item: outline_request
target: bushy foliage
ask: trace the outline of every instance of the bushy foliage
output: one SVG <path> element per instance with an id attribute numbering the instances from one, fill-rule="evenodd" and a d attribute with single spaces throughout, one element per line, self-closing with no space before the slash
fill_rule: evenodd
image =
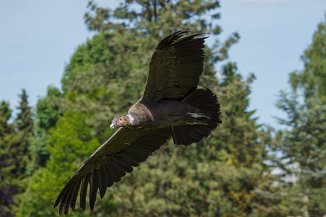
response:
<path id="1" fill-rule="evenodd" d="M 103 200 L 98 200 L 92 216 L 256 216 L 285 216 L 289 214 L 300 214 L 301 204 L 310 212 L 318 209 L 319 214 L 325 210 L 321 201 L 324 196 L 325 178 L 323 174 L 324 163 L 324 108 L 320 100 L 323 95 L 323 50 L 319 47 L 324 44 L 324 24 L 320 25 L 314 37 L 314 43 L 305 53 L 306 69 L 302 72 L 294 72 L 291 78 L 293 89 L 302 89 L 305 94 L 305 105 L 301 106 L 297 100 L 282 95 L 279 107 L 288 113 L 289 117 L 283 122 L 290 127 L 287 131 L 277 133 L 274 141 L 265 129 L 258 123 L 255 111 L 249 109 L 251 85 L 255 78 L 253 74 L 243 79 L 235 63 L 227 62 L 229 48 L 239 40 L 239 34 L 233 34 L 225 41 L 218 40 L 221 29 L 218 24 L 219 16 L 219 0 L 193 1 L 125 0 L 116 8 L 112 9 L 100 7 L 93 1 L 89 1 L 88 11 L 85 15 L 85 21 L 88 28 L 95 33 L 93 37 L 78 47 L 65 68 L 60 87 L 49 87 L 46 96 L 38 100 L 35 111 L 35 124 L 31 116 L 31 111 L 28 105 L 26 92 L 22 92 L 18 118 L 9 124 L 10 110 L 8 104 L 2 103 L 0 109 L 0 164 L 5 165 L 0 168 L 0 192 L 8 192 L 9 180 L 3 182 L 6 173 L 16 174 L 12 180 L 24 178 L 23 186 L 18 186 L 22 194 L 18 197 L 19 207 L 15 211 L 17 216 L 55 216 L 57 211 L 52 207 L 58 193 L 72 174 L 93 151 L 114 132 L 107 127 L 114 115 L 124 113 L 142 94 L 145 85 L 150 57 L 157 42 L 163 37 L 177 30 L 184 29 L 196 32 L 211 33 L 207 43 L 204 73 L 199 86 L 210 88 L 218 96 L 221 104 L 224 123 L 205 140 L 187 147 L 177 146 L 170 142 L 155 153 L 144 163 L 108 190 Z M 295 171 L 297 182 L 291 186 L 282 179 L 272 175 L 268 156 L 271 146 L 281 152 L 287 164 L 282 160 L 277 162 L 278 168 L 283 168 L 288 175 L 294 172 L 286 169 L 290 165 L 299 164 L 300 170 Z M 0 215 L 5 216 L 4 212 L 9 212 L 14 202 L 11 196 L 0 198 L 1 205 L 5 204 L 6 208 L 0 210 Z M 89 216 L 90 212 L 77 209 L 68 216 Z M 13 158 L 15 152 L 20 162 L 8 160 Z M 13 152 L 8 151 L 7 147 L 15 147 Z M 318 74 L 318 82 L 313 81 Z"/>
<path id="2" fill-rule="evenodd" d="M 19 99 L 18 113 L 12 122 L 11 117 L 11 110 L 8 103 L 4 102 L 1 102 L 0 109 L 0 215 L 6 217 L 14 216 L 14 209 L 18 204 L 15 197 L 18 193 L 24 192 L 26 187 L 25 182 L 21 181 L 29 175 L 28 167 L 30 159 L 29 144 L 30 146 L 29 139 L 32 134 L 33 124 L 31 109 L 28 103 L 28 97 L 26 91 L 23 89 Z"/>
<path id="3" fill-rule="evenodd" d="M 289 93 L 282 92 L 277 106 L 288 115 L 285 119 L 280 119 L 280 123 L 287 127 L 278 133 L 278 144 L 276 148 L 280 154 L 276 157 L 278 166 L 283 170 L 282 176 L 288 179 L 294 177 L 293 183 L 283 179 L 289 199 L 288 206 L 289 211 L 292 215 L 315 216 L 323 216 L 326 212 L 325 202 L 322 198 L 326 198 L 326 175 L 325 171 L 326 163 L 326 108 L 325 104 L 326 94 L 325 90 L 326 79 L 325 75 L 326 69 L 326 55 L 325 51 L 326 47 L 326 21 L 319 23 L 317 30 L 314 35 L 312 43 L 306 50 L 302 58 L 304 62 L 304 69 L 291 74 L 290 79 L 292 91 Z M 303 207 L 300 211 L 299 207 Z"/>
<path id="4" fill-rule="evenodd" d="M 8 153 L 10 149 L 8 145 L 13 128 L 9 121 L 12 112 L 10 108 L 8 102 L 2 101 L 0 105 L 0 215 L 7 217 L 13 216 L 13 214 L 10 210 L 14 202 L 13 196 L 17 193 L 17 187 L 12 185 L 11 174 L 10 172 L 13 167 L 13 164 Z"/>
<path id="5" fill-rule="evenodd" d="M 46 167 L 36 171 L 32 177 L 28 179 L 28 187 L 26 192 L 23 196 L 17 215 L 18 216 L 56 216 L 56 210 L 51 208 L 61 187 L 65 182 L 67 177 L 69 177 L 77 168 L 99 144 L 97 140 L 92 135 L 92 130 L 87 123 L 89 116 L 88 114 L 80 114 L 71 112 L 67 113 L 59 118 L 55 127 L 50 130 L 47 148 L 51 156 Z"/>

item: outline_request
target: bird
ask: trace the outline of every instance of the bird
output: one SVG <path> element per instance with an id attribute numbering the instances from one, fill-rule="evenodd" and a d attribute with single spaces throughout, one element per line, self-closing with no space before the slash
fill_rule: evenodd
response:
<path id="1" fill-rule="evenodd" d="M 79 168 L 72 176 L 59 194 L 54 204 L 54 208 L 58 207 L 59 215 L 67 214 L 70 209 L 75 209 L 79 192 L 79 207 L 86 210 L 86 200 L 88 195 L 88 207 L 93 211 L 98 193 L 102 200 L 108 188 L 119 181 L 153 153 L 166 143 L 172 137 L 174 144 L 187 146 L 200 141 L 206 137 L 218 126 L 222 123 L 220 105 L 217 97 L 210 89 L 197 87 L 203 71 L 205 54 L 204 45 L 207 34 L 199 33 L 192 33 L 188 31 L 177 31 L 167 36 L 160 41 L 153 52 L 149 65 L 149 71 L 143 96 L 130 108 L 126 115 L 114 117 L 109 128 L 117 129 L 112 136 L 99 147 L 95 151 Z"/>

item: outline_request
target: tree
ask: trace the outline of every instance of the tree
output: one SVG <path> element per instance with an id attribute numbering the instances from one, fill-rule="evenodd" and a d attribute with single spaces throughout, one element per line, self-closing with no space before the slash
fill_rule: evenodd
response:
<path id="1" fill-rule="evenodd" d="M 53 108 L 55 104 L 57 112 L 49 112 L 55 116 L 50 128 L 42 127 L 47 136 L 46 147 L 50 156 L 43 169 L 36 172 L 29 180 L 28 188 L 18 212 L 18 216 L 53 216 L 55 211 L 47 208 L 53 205 L 55 197 L 67 178 L 94 149 L 98 145 L 106 140 L 113 132 L 108 128 L 108 123 L 114 115 L 120 112 L 125 113 L 130 105 L 140 98 L 145 85 L 150 56 L 158 40 L 164 36 L 178 29 L 187 29 L 198 32 L 211 32 L 212 43 L 206 50 L 207 56 L 204 71 L 200 85 L 211 89 L 220 94 L 224 116 L 224 123 L 212 136 L 203 142 L 184 148 L 170 144 L 164 147 L 118 184 L 109 189 L 105 200 L 98 200 L 94 216 L 104 216 L 108 213 L 112 216 L 197 216 L 201 215 L 212 216 L 278 216 L 278 200 L 271 206 L 271 199 L 263 194 L 273 193 L 270 184 L 271 180 L 268 171 L 262 162 L 265 152 L 265 142 L 253 111 L 248 111 L 250 88 L 252 76 L 245 80 L 241 77 L 234 64 L 226 64 L 222 71 L 221 75 L 216 72 L 217 64 L 227 58 L 228 48 L 238 40 L 239 36 L 233 33 L 227 41 L 221 42 L 217 39 L 221 29 L 214 21 L 219 18 L 219 1 L 164 1 L 126 0 L 113 10 L 97 6 L 94 1 L 89 1 L 89 9 L 84 18 L 89 29 L 96 32 L 95 36 L 77 48 L 66 68 L 62 80 L 62 91 L 55 97 L 50 98 L 49 93 L 43 100 L 47 108 Z M 83 213 L 78 211 L 68 214 L 72 216 L 88 216 L 87 212 Z M 47 118 L 44 111 L 45 117 L 38 116 L 40 123 Z"/>
<path id="2" fill-rule="evenodd" d="M 314 96 L 314 95 L 320 98 L 324 103 L 326 100 L 325 98 L 326 94 L 326 61 L 325 63 L 326 55 L 325 51 L 326 37 L 326 15 L 324 21 L 320 22 L 315 33 L 314 33 L 311 45 L 305 50 L 301 58 L 304 64 L 304 69 L 301 71 L 296 71 L 291 73 L 290 78 L 290 83 L 293 90 L 299 90 L 303 91 L 304 99 L 307 99 Z"/>
<path id="3" fill-rule="evenodd" d="M 16 118 L 10 122 L 12 112 L 8 103 L 2 101 L 0 105 L 0 182 L 1 180 L 0 189 L 0 216 L 14 216 L 14 210 L 18 203 L 23 201 L 17 201 L 19 194 L 24 192 L 26 187 L 25 179 L 31 174 L 30 166 L 31 155 L 30 144 L 33 128 L 32 112 L 28 102 L 28 97 L 26 91 L 22 89 L 18 108 L 17 106 L 18 113 Z M 41 105 L 40 108 L 44 108 Z"/>
<path id="4" fill-rule="evenodd" d="M 87 121 L 90 117 L 90 115 L 81 113 L 68 112 L 59 118 L 55 127 L 50 132 L 47 148 L 51 154 L 51 158 L 48 160 L 46 168 L 42 168 L 36 171 L 28 180 L 28 187 L 25 194 L 23 195 L 18 212 L 16 214 L 23 217 L 28 216 L 55 216 L 57 211 L 52 208 L 59 189 L 58 183 L 64 184 L 68 176 L 72 174 L 77 168 L 99 144 L 92 134 L 92 129 L 88 126 Z M 73 212 L 72 216 L 89 216 L 84 214 L 79 215 Z"/>
<path id="5" fill-rule="evenodd" d="M 27 170 L 30 158 L 29 149 L 29 138 L 31 134 L 33 126 L 31 110 L 30 106 L 28 104 L 28 97 L 26 91 L 22 89 L 22 94 L 19 95 L 20 99 L 17 116 L 11 125 L 9 121 L 11 117 L 11 111 L 8 103 L 2 102 L 0 109 L 0 158 L 1 168 L 0 172 L 1 188 L 1 208 L 1 216 L 13 216 L 13 208 L 17 203 L 14 197 L 19 193 L 23 192 L 25 188 L 24 184 L 22 180 L 27 174 Z"/>
<path id="6" fill-rule="evenodd" d="M 12 111 L 9 106 L 9 103 L 5 102 L 6 101 L 1 101 L 0 108 L 0 135 L 3 142 L 5 135 L 8 135 L 12 130 L 12 126 L 10 126 L 9 121 L 11 117 Z"/>
<path id="7" fill-rule="evenodd" d="M 49 136 L 48 134 L 49 130 L 53 128 L 56 124 L 59 118 L 62 114 L 62 101 L 64 101 L 62 98 L 62 94 L 58 88 L 52 87 L 48 87 L 47 92 L 47 96 L 38 100 L 36 107 L 36 118 L 33 131 L 33 136 L 29 140 L 30 143 L 29 148 L 32 160 L 30 167 L 31 171 L 37 170 L 39 168 L 45 166 L 47 161 L 49 157 L 49 152 L 46 145 L 48 142 Z"/>
<path id="8" fill-rule="evenodd" d="M 17 109 L 18 109 L 18 113 L 14 123 L 15 129 L 15 133 L 11 136 L 10 154 L 10 158 L 13 160 L 14 166 L 13 170 L 11 172 L 14 178 L 22 178 L 27 175 L 27 168 L 30 161 L 31 160 L 29 148 L 29 138 L 31 135 L 33 129 L 33 125 L 31 109 L 28 103 L 28 97 L 26 92 L 23 88 L 21 95 L 19 95 L 20 100 Z"/>
<path id="9" fill-rule="evenodd" d="M 10 141 L 10 136 L 13 130 L 12 126 L 9 122 L 12 112 L 10 108 L 8 102 L 2 101 L 0 105 L 0 215 L 6 217 L 13 216 L 10 206 L 14 205 L 14 201 L 13 197 L 17 192 L 17 187 L 12 185 L 10 176 L 10 172 L 12 168 L 12 163 L 8 153 L 9 149 L 8 145 Z"/>
<path id="10" fill-rule="evenodd" d="M 280 119 L 280 123 L 287 127 L 280 132 L 279 143 L 277 147 L 281 156 L 278 163 L 283 170 L 284 175 L 294 175 L 296 180 L 292 183 L 285 182 L 289 188 L 289 194 L 291 194 L 293 203 L 289 207 L 293 215 L 314 216 L 323 216 L 326 212 L 326 207 L 323 198 L 326 198 L 326 177 L 325 172 L 326 160 L 326 136 L 325 132 L 326 110 L 325 104 L 326 96 L 325 88 L 326 80 L 325 74 L 326 70 L 325 59 L 326 61 L 326 20 L 319 24 L 313 38 L 313 42 L 305 52 L 302 58 L 304 62 L 304 70 L 294 72 L 290 75 L 291 93 L 282 92 L 277 106 L 288 115 L 285 119 Z M 300 210 L 299 203 L 304 209 Z"/>

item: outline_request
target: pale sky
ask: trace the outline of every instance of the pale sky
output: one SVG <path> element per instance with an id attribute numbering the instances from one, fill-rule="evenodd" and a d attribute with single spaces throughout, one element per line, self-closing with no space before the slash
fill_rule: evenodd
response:
<path id="1" fill-rule="evenodd" d="M 302 68 L 300 57 L 311 41 L 312 35 L 318 23 L 323 20 L 326 9 L 326 0 L 221 0 L 221 14 L 223 18 L 219 21 L 224 31 L 221 38 L 224 38 L 236 30 L 241 36 L 241 41 L 231 49 L 230 59 L 238 64 L 239 69 L 245 77 L 249 72 L 254 72 L 258 80 L 254 81 L 250 108 L 258 110 L 256 114 L 259 118 L 259 122 L 277 126 L 273 117 L 282 115 L 275 107 L 278 91 L 288 89 L 287 81 L 289 72 Z M 78 45 L 86 41 L 91 35 L 87 30 L 83 20 L 83 15 L 86 10 L 87 1 L 73 0 L 58 0 L 54 1 L 34 0 L 25 1 L 13 0 L 1 0 L 0 5 L 0 100 L 5 100 L 10 102 L 12 108 L 17 106 L 17 96 L 22 88 L 26 89 L 30 97 L 31 104 L 35 105 L 38 98 L 44 96 L 48 85 L 60 86 L 60 82 L 65 66 Z M 109 1 L 101 0 L 102 4 Z"/>

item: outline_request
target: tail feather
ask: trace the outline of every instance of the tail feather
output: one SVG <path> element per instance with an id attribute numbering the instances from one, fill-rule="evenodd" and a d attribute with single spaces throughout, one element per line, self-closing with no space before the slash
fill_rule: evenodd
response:
<path id="1" fill-rule="evenodd" d="M 205 124 L 186 125 L 180 126 L 172 126 L 172 130 L 173 140 L 175 144 L 189 145 L 192 143 L 201 141 L 203 138 L 208 136 L 212 130 L 216 128 L 221 122 L 220 116 L 221 118 L 220 106 L 218 102 L 217 97 L 208 89 L 197 89 L 191 93 L 181 101 L 196 108 L 200 110 L 200 114 L 189 113 L 194 117 L 196 117 L 199 121 Z"/>

